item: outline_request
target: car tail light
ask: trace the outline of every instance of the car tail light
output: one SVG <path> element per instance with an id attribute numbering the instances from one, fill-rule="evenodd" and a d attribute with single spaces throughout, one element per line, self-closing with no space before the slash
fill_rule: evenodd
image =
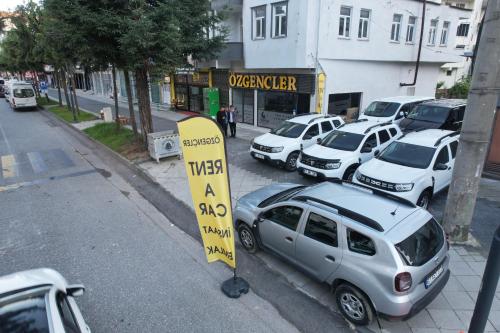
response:
<path id="1" fill-rule="evenodd" d="M 411 274 L 407 272 L 403 272 L 396 275 L 395 280 L 395 287 L 396 291 L 400 292 L 404 292 L 410 289 L 412 285 L 412 279 Z"/>

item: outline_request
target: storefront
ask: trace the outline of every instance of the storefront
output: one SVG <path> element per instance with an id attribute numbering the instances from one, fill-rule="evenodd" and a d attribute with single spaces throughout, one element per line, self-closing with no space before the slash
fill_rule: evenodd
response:
<path id="1" fill-rule="evenodd" d="M 187 111 L 202 112 L 204 111 L 203 98 L 203 88 L 209 87 L 209 72 L 193 72 L 195 73 L 175 74 L 174 77 L 175 106 L 178 109 Z"/>
<path id="2" fill-rule="evenodd" d="M 228 78 L 229 86 L 231 90 L 232 103 L 238 111 L 237 118 L 239 122 L 255 125 L 260 127 L 273 128 L 283 121 L 291 118 L 295 115 L 310 112 L 311 104 L 311 95 L 315 90 L 315 76 L 311 74 L 288 74 L 242 73 L 230 73 Z"/>

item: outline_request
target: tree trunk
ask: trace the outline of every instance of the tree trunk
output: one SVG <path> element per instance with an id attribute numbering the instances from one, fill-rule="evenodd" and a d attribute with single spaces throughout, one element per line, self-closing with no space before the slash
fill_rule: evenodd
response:
<path id="1" fill-rule="evenodd" d="M 57 69 L 54 73 L 55 73 L 55 77 L 57 86 L 58 94 L 58 98 L 59 106 L 62 107 L 62 103 L 61 86 L 61 82 L 59 72 Z"/>
<path id="2" fill-rule="evenodd" d="M 131 90 L 130 76 L 128 70 L 125 69 L 124 72 L 125 85 L 127 96 L 128 105 L 130 117 L 130 123 L 131 123 L 134 135 L 135 136 L 137 137 L 138 133 L 137 126 L 135 118 L 135 114 L 133 105 L 132 88 Z"/>
<path id="3" fill-rule="evenodd" d="M 74 109 L 72 106 L 70 99 L 70 94 L 68 94 L 67 79 L 66 71 L 63 71 L 63 80 L 62 78 L 63 88 L 67 105 L 68 109 L 68 111 L 72 112 L 73 116 L 73 119 L 76 123 L 77 119 L 76 114 Z"/>
<path id="4" fill-rule="evenodd" d="M 72 92 L 74 100 L 74 106 L 76 109 L 77 114 L 80 115 L 80 111 L 77 99 L 76 91 L 76 87 L 75 76 L 73 72 L 70 76 L 72 84 Z"/>
<path id="5" fill-rule="evenodd" d="M 148 81 L 148 71 L 145 63 L 142 68 L 135 70 L 136 83 L 136 87 L 138 100 L 141 125 L 143 141 L 147 148 L 147 135 L 153 131 L 151 111 L 149 90 Z"/>
<path id="6" fill-rule="evenodd" d="M 35 71 L 31 71 L 31 75 L 32 75 L 35 88 L 35 94 L 37 98 L 39 98 L 41 97 L 39 87 L 39 82 L 37 73 Z"/>
<path id="7" fill-rule="evenodd" d="M 116 79 L 116 68 L 114 64 L 112 66 L 112 70 L 113 90 L 113 95 L 115 110 L 115 114 L 116 130 L 119 131 L 120 127 L 119 112 L 118 97 Z"/>

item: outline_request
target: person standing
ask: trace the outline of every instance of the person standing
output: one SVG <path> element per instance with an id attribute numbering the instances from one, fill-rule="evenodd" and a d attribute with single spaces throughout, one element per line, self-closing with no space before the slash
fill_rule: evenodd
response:
<path id="1" fill-rule="evenodd" d="M 234 106 L 232 105 L 230 105 L 228 115 L 228 121 L 230 129 L 231 137 L 235 137 L 236 135 L 236 110 Z"/>
<path id="2" fill-rule="evenodd" d="M 221 127 L 224 133 L 225 137 L 227 137 L 227 128 L 228 124 L 227 119 L 227 113 L 225 108 L 221 108 L 217 113 L 217 117 L 216 115 L 217 121 Z"/>

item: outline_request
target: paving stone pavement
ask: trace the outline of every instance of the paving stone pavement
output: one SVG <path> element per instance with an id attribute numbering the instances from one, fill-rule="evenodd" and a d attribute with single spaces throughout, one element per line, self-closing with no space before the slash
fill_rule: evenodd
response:
<path id="1" fill-rule="evenodd" d="M 428 332 L 463 332 L 467 330 L 479 289 L 486 260 L 476 248 L 465 246 L 453 246 L 450 250 L 450 261 L 451 277 L 445 288 L 430 305 L 416 316 L 405 322 L 396 322 L 380 321 L 382 331 L 380 331 L 376 323 L 372 324 L 370 328 L 373 332 L 388 332 L 392 333 L 403 332 L 421 333 Z M 159 163 L 147 161 L 139 165 L 144 170 L 163 187 L 192 209 L 193 205 L 183 162 L 175 158 L 166 158 Z M 328 286 L 317 282 L 271 254 L 260 251 L 257 255 L 272 269 L 285 276 L 290 283 L 303 292 L 328 307 L 333 311 L 338 311 Z M 233 205 L 242 196 L 263 186 L 273 183 L 274 180 L 243 169 L 233 164 L 229 164 L 229 172 L 231 185 Z M 500 287 L 496 294 L 486 332 L 500 332 Z"/>

